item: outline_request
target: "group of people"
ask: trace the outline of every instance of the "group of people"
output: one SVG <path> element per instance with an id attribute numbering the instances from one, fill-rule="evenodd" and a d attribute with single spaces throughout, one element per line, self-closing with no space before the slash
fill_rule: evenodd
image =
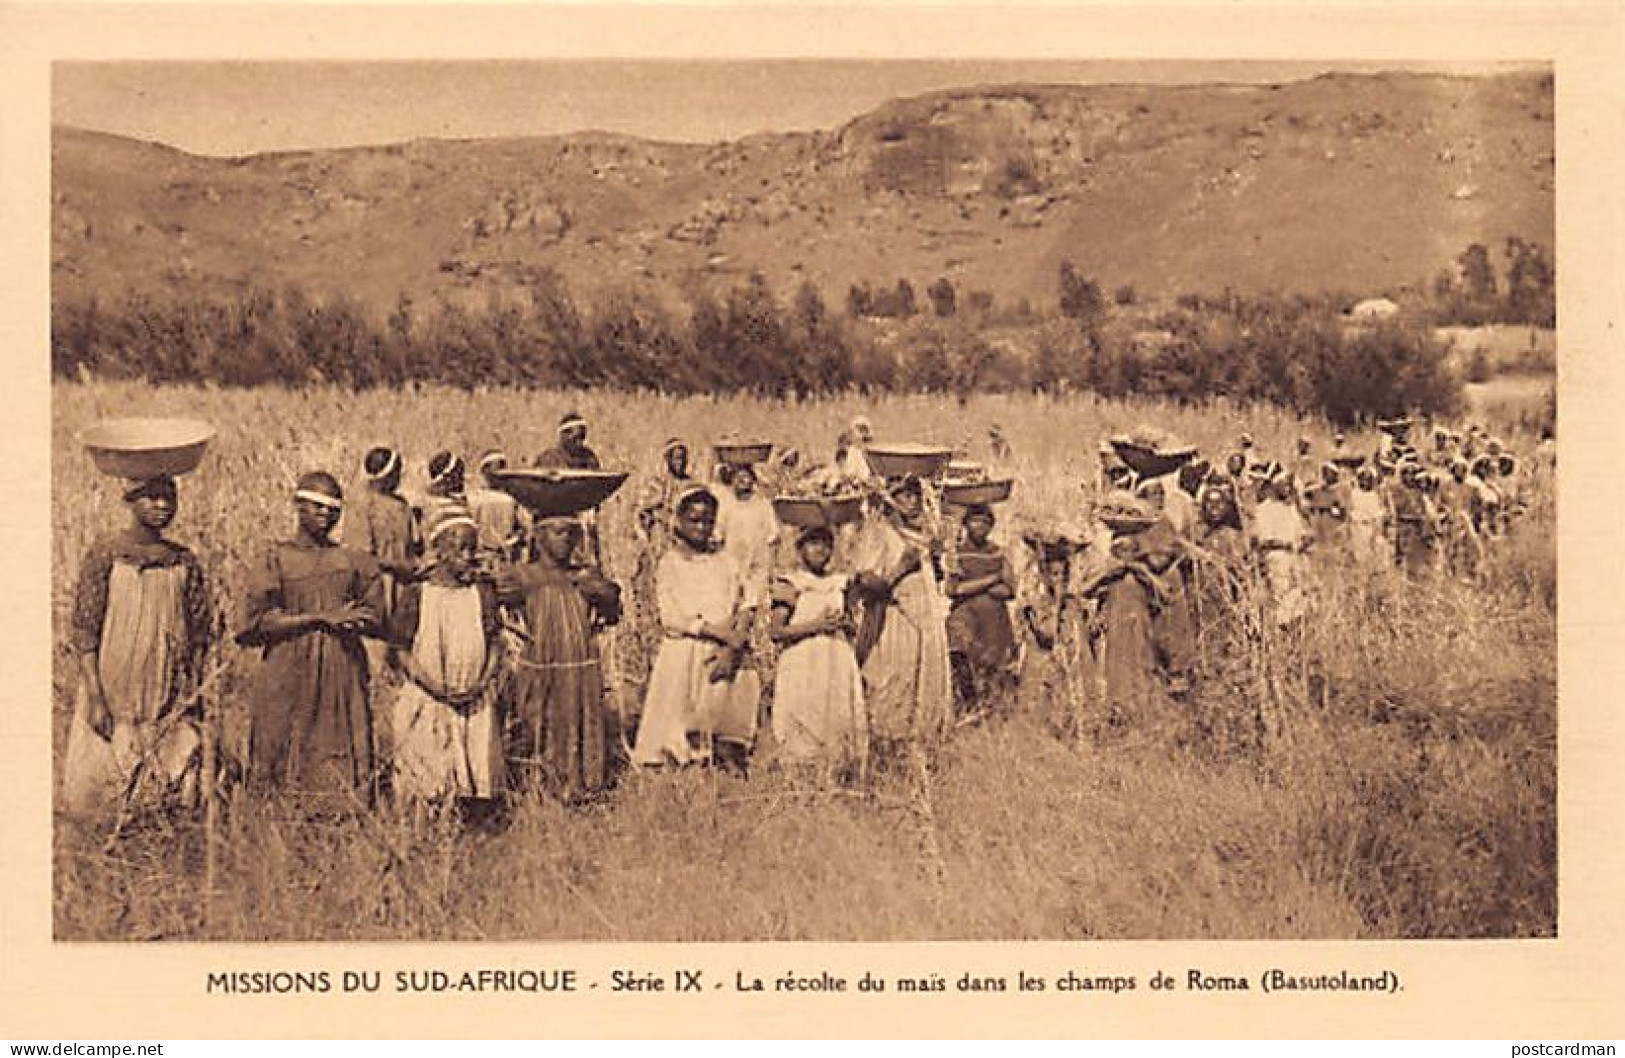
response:
<path id="1" fill-rule="evenodd" d="M 714 469 L 699 474 L 687 442 L 672 437 L 630 504 L 637 545 L 628 586 L 610 578 L 596 510 L 535 516 L 499 485 L 508 457 L 494 449 L 479 457 L 472 486 L 462 457 L 441 451 L 426 463 L 427 491 L 414 502 L 401 495 L 404 458 L 388 446 L 369 450 L 359 468 L 366 485 L 349 498 L 333 473 L 306 472 L 292 488 L 293 536 L 270 546 L 245 589 L 233 639 L 258 655 L 246 685 L 251 726 L 245 764 L 249 786 L 326 812 L 369 806 L 381 791 L 422 804 L 494 805 L 516 790 L 541 790 L 572 804 L 601 798 L 624 768 L 745 767 L 764 758 L 829 779 L 851 779 L 911 751 L 931 752 L 957 723 L 1008 701 L 1046 656 L 1066 650 L 1095 676 L 1090 682 L 1112 724 L 1131 724 L 1189 693 L 1202 627 L 1235 601 L 1246 572 L 1266 586 L 1274 625 L 1290 630 L 1309 608 L 1303 565 L 1317 551 L 1349 561 L 1473 574 L 1489 542 L 1509 533 L 1521 501 L 1520 462 L 1487 432 L 1438 430 L 1428 453 L 1412 446 L 1408 420 L 1385 421 L 1378 451 L 1356 456 L 1339 434 L 1326 454 L 1302 440 L 1290 466 L 1260 454 L 1245 434 L 1221 465 L 1161 435 L 1102 445 L 1099 477 L 1079 525 L 1027 530 L 1021 576 L 993 502 L 954 503 L 940 473 L 878 476 L 866 456 L 873 428 L 856 420 L 827 464 L 804 464 L 795 449 L 730 456 L 722 445 Z M 174 477 L 129 482 L 130 527 L 96 542 L 80 567 L 71 624 L 80 680 L 62 773 L 64 808 L 92 813 L 143 791 L 185 796 L 194 777 L 217 624 L 199 560 L 165 534 L 179 506 Z M 572 472 L 600 469 L 582 417 L 571 413 L 534 467 Z M 987 465 L 954 464 L 949 471 L 983 481 L 1011 463 L 1010 445 L 994 428 Z M 615 702 L 605 652 L 626 650 L 637 700 Z M 790 518 L 768 496 L 809 496 L 826 516 Z M 1152 451 L 1157 472 L 1125 462 L 1125 451 Z M 387 741 L 373 728 L 387 714 Z"/>

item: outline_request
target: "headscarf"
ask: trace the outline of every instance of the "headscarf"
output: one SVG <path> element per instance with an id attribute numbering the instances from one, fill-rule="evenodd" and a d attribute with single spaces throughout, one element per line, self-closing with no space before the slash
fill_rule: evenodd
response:
<path id="1" fill-rule="evenodd" d="M 991 505 L 983 503 L 977 503 L 966 506 L 962 516 L 962 523 L 967 522 L 973 517 L 983 517 L 992 522 L 996 523 L 996 517 Z"/>
<path id="2" fill-rule="evenodd" d="M 679 490 L 673 500 L 672 506 L 673 518 L 685 506 L 697 499 L 702 498 L 710 504 L 714 509 L 720 505 L 717 495 L 706 485 L 696 481 Z"/>
<path id="3" fill-rule="evenodd" d="M 178 493 L 175 477 L 165 474 L 145 478 L 133 481 L 123 494 L 123 502 L 130 503 L 140 498 L 166 495 L 172 498 Z"/>
<path id="4" fill-rule="evenodd" d="M 465 471 L 463 460 L 458 456 L 448 451 L 441 451 L 431 458 L 427 466 L 430 486 L 449 487 L 462 484 Z"/>
<path id="5" fill-rule="evenodd" d="M 690 454 L 688 443 L 681 438 L 676 436 L 672 436 L 667 439 L 661 448 L 660 457 L 663 463 L 670 456 L 671 452 L 677 449 L 682 449 L 686 455 Z"/>
<path id="6" fill-rule="evenodd" d="M 450 505 L 434 510 L 429 519 L 425 534 L 425 542 L 432 546 L 441 535 L 455 528 L 464 527 L 477 530 L 478 526 L 468 509 L 460 505 Z"/>
<path id="7" fill-rule="evenodd" d="M 923 485 L 919 477 L 913 474 L 906 474 L 888 479 L 885 486 L 886 495 L 893 498 L 910 491 L 923 495 Z"/>
<path id="8" fill-rule="evenodd" d="M 835 539 L 834 531 L 828 526 L 823 524 L 814 524 L 802 528 L 797 532 L 795 540 L 797 548 L 812 539 L 822 539 L 833 546 Z"/>
<path id="9" fill-rule="evenodd" d="M 363 461 L 363 469 L 366 479 L 371 482 L 382 482 L 402 469 L 402 460 L 398 451 L 385 446 L 378 446 L 369 450 Z"/>

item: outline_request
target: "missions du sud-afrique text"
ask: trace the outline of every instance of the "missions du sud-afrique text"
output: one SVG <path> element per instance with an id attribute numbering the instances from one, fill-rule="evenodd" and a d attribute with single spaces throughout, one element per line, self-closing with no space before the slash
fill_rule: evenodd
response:
<path id="1" fill-rule="evenodd" d="M 1121 993 L 1147 988 L 1154 992 L 1261 992 L 1336 991 L 1395 993 L 1403 987 L 1392 969 L 1365 975 L 1344 970 L 1327 973 L 1292 973 L 1271 967 L 1253 978 L 1189 968 L 1182 977 L 1159 970 L 1145 980 L 1126 974 L 1084 974 L 1070 970 L 1037 976 L 1019 970 L 1013 977 L 966 972 L 958 976 L 933 972 L 885 978 L 866 972 L 855 979 L 825 971 L 764 975 L 735 971 L 731 981 L 706 978 L 704 970 L 676 969 L 664 973 L 619 968 L 610 972 L 604 989 L 612 993 L 693 993 L 730 988 L 735 992 L 910 993 L 1044 992 Z M 266 995 L 351 993 L 570 993 L 601 988 L 599 980 L 586 980 L 574 969 L 480 969 L 455 971 L 432 969 L 382 971 L 346 970 L 208 972 L 206 993 L 232 995 Z"/>

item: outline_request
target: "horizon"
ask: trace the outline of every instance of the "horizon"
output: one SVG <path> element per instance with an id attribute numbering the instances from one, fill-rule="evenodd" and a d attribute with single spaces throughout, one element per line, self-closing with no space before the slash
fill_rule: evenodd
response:
<path id="1" fill-rule="evenodd" d="M 945 90 L 1014 87 L 1198 86 L 1286 84 L 1330 73 L 1484 76 L 1550 68 L 1549 64 L 1503 63 L 1148 60 L 871 60 L 867 59 L 679 60 L 602 60 L 290 62 L 59 62 L 52 69 L 52 126 L 138 139 L 203 157 L 238 158 L 271 153 L 386 146 L 408 142 L 537 138 L 598 133 L 675 144 L 712 144 L 761 135 L 831 130 L 889 101 Z"/>

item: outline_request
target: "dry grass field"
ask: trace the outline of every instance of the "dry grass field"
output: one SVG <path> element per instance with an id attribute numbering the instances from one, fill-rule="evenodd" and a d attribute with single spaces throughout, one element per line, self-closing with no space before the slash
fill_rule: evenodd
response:
<path id="1" fill-rule="evenodd" d="M 570 939 L 651 941 L 1206 938 L 1539 937 L 1556 932 L 1556 683 L 1555 512 L 1550 481 L 1537 481 L 1533 508 L 1475 583 L 1323 572 L 1309 624 L 1291 641 L 1260 637 L 1245 650 L 1210 658 L 1187 711 L 1163 728 L 1100 741 L 1067 724 L 1076 703 L 1026 685 L 1005 717 L 958 731 L 928 774 L 881 774 L 867 796 L 803 787 L 778 773 L 629 775 L 609 803 L 572 813 L 546 801 L 520 803 L 507 830 L 482 835 L 390 806 L 347 823 L 313 825 L 243 801 L 222 812 L 214 890 L 204 889 L 205 830 L 197 819 L 137 820 L 118 834 L 59 825 L 55 856 L 55 932 L 61 940 Z M 1279 410 L 1024 397 L 847 399 L 798 405 L 586 393 L 193 389 L 57 382 L 54 392 L 53 515 L 54 718 L 59 753 L 74 674 L 63 644 L 73 579 L 88 541 L 125 518 L 116 494 L 73 441 L 78 430 L 104 415 L 139 413 L 203 416 L 221 431 L 199 473 L 183 481 L 174 536 L 200 552 L 224 606 L 234 609 L 249 562 L 292 525 L 289 486 L 299 469 L 332 468 L 354 489 L 360 455 L 373 443 L 403 447 L 415 472 L 435 447 L 474 453 L 496 443 L 521 460 L 546 447 L 564 410 L 583 411 L 606 464 L 646 471 L 669 433 L 701 443 L 728 428 L 759 434 L 826 458 L 837 429 L 861 409 L 882 438 L 961 442 L 981 456 L 988 425 L 999 423 L 1014 447 L 1018 484 L 1007 522 L 1037 525 L 1075 513 L 1101 437 L 1144 420 L 1164 425 L 1213 451 L 1248 429 L 1266 452 L 1284 453 L 1301 432 L 1324 444 L 1328 430 Z M 217 703 L 227 749 L 240 746 L 248 719 L 236 690 L 252 659 L 227 646 L 228 674 Z M 627 500 L 618 496 L 604 512 L 611 572 L 624 581 L 631 565 Z M 1257 716 L 1268 716 L 1268 738 L 1251 734 Z"/>

